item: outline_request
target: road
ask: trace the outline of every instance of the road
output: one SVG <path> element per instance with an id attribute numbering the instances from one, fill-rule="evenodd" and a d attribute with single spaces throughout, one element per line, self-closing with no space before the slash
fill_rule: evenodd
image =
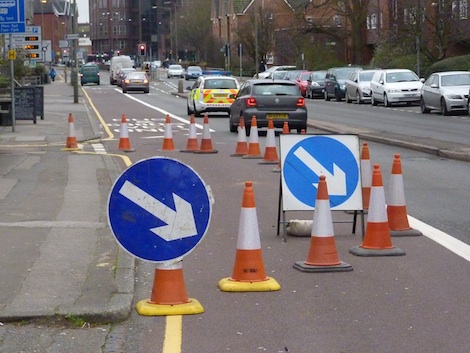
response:
<path id="1" fill-rule="evenodd" d="M 289 237 L 285 244 L 276 234 L 279 190 L 279 173 L 273 172 L 273 166 L 259 165 L 257 160 L 229 157 L 235 150 L 237 135 L 229 132 L 227 115 L 210 115 L 211 140 L 218 153 L 204 155 L 181 153 L 186 143 L 188 123 L 184 98 L 171 94 L 177 85 L 177 79 L 155 83 L 149 95 L 137 94 L 122 95 L 116 88 L 108 85 L 84 87 L 92 101 L 97 114 L 115 135 L 115 139 L 101 141 L 107 153 L 118 153 L 117 144 L 121 114 L 127 114 L 131 144 L 135 152 L 125 154 L 133 163 L 158 154 L 177 159 L 193 167 L 211 188 L 215 199 L 210 228 L 200 245 L 183 260 L 188 296 L 198 299 L 204 307 L 205 314 L 179 317 L 142 317 L 134 311 L 127 322 L 115 325 L 103 352 L 286 352 L 306 353 L 317 352 L 464 352 L 470 348 L 467 337 L 468 313 L 461 306 L 467 304 L 468 262 L 427 238 L 394 239 L 394 244 L 407 250 L 407 255 L 399 258 L 357 258 L 348 253 L 349 247 L 360 244 L 360 236 L 351 235 L 351 223 L 335 223 L 335 234 L 341 259 L 355 266 L 352 273 L 330 274 L 303 274 L 292 269 L 293 262 L 305 259 L 309 239 Z M 468 184 L 470 163 L 447 159 L 416 151 L 370 142 L 371 162 L 381 164 L 386 189 L 394 153 L 399 153 L 402 159 L 408 214 L 469 244 L 468 200 L 470 191 Z M 459 141 L 468 135 L 467 116 L 443 118 L 437 115 L 421 116 L 415 107 L 402 107 L 393 109 L 314 100 L 308 102 L 311 123 L 323 121 L 329 124 L 353 125 L 355 129 L 414 136 L 428 140 Z M 241 201 L 244 185 L 247 180 L 253 180 L 263 253 L 267 274 L 278 280 L 282 288 L 279 292 L 251 293 L 224 293 L 217 288 L 217 281 L 231 274 L 236 247 Z M 154 264 L 139 261 L 135 301 L 149 298 L 154 276 Z M 171 114 L 176 151 L 161 151 L 166 114 Z M 308 212 L 288 212 L 288 219 L 312 219 Z M 334 214 L 334 220 L 350 221 L 350 216 L 341 212 Z M 126 166 L 123 159 L 117 159 L 123 170 Z M 308 133 L 319 133 L 317 129 L 310 129 Z M 196 119 L 200 127 L 203 119 Z M 264 146 L 264 136 L 259 143 Z"/>

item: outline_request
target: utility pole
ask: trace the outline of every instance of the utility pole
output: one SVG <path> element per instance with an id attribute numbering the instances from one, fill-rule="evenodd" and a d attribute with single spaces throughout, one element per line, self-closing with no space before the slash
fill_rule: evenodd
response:
<path id="1" fill-rule="evenodd" d="M 77 79 L 78 71 L 77 53 L 78 47 L 78 39 L 74 39 L 73 42 L 73 59 L 72 76 L 72 80 L 74 96 L 74 103 L 79 103 L 78 98 L 78 77 Z M 76 0 L 73 0 L 72 7 L 72 33 L 74 34 L 78 33 L 77 26 L 77 17 L 76 4 Z"/>

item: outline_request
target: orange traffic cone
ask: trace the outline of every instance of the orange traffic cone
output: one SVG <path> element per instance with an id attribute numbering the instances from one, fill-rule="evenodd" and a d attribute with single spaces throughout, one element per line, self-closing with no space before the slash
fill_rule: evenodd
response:
<path id="1" fill-rule="evenodd" d="M 352 266 L 344 262 L 340 261 L 337 251 L 334 236 L 332 217 L 326 179 L 325 175 L 321 175 L 319 181 L 312 227 L 310 245 L 307 260 L 295 262 L 294 268 L 304 272 L 344 272 L 353 270 Z"/>
<path id="2" fill-rule="evenodd" d="M 164 135 L 162 150 L 171 151 L 175 149 L 172 131 L 170 116 L 167 113 L 166 118 L 166 119 Z"/>
<path id="3" fill-rule="evenodd" d="M 196 299 L 188 298 L 182 268 L 182 260 L 176 263 L 168 265 L 164 264 L 158 264 L 155 271 L 152 291 L 150 300 L 142 300 L 137 303 L 136 307 L 138 314 L 146 316 L 160 316 L 173 315 L 196 314 L 204 312 L 204 310 L 200 303 Z"/>
<path id="4" fill-rule="evenodd" d="M 283 125 L 283 129 L 282 133 L 285 134 L 289 134 L 290 132 L 289 126 L 287 121 L 285 121 Z"/>
<path id="5" fill-rule="evenodd" d="M 66 142 L 66 149 L 78 149 L 77 138 L 76 140 L 74 124 L 74 119 L 71 113 L 69 113 L 68 124 L 68 134 Z"/>
<path id="6" fill-rule="evenodd" d="M 242 156 L 247 154 L 248 153 L 248 149 L 245 126 L 244 117 L 240 117 L 240 119 L 238 129 L 238 133 L 237 144 L 236 148 L 235 153 L 230 156 Z"/>
<path id="7" fill-rule="evenodd" d="M 272 278 L 266 276 L 262 255 L 254 194 L 251 180 L 245 183 L 239 226 L 235 263 L 233 268 L 232 277 L 221 279 L 218 284 L 219 288 L 223 291 L 236 292 L 261 291 L 272 291 L 279 290 L 280 286 L 277 281 Z"/>
<path id="8" fill-rule="evenodd" d="M 405 199 L 403 177 L 400 156 L 399 154 L 395 154 L 390 179 L 390 187 L 388 195 L 387 212 L 391 236 L 420 236 L 423 234 L 419 231 L 411 228 L 409 224 L 408 219 Z"/>
<path id="9" fill-rule="evenodd" d="M 262 158 L 261 153 L 259 141 L 257 122 L 256 118 L 257 117 L 253 116 L 251 121 L 250 134 L 248 146 L 248 153 L 241 158 L 249 158 L 253 159 Z"/>
<path id="10" fill-rule="evenodd" d="M 198 142 L 197 138 L 195 122 L 195 119 L 193 114 L 191 114 L 190 119 L 190 123 L 188 132 L 188 136 L 186 148 L 185 150 L 181 150 L 181 152 L 193 152 L 199 150 Z"/>
<path id="11" fill-rule="evenodd" d="M 126 115 L 122 113 L 121 127 L 120 132 L 120 136 L 118 148 L 123 151 L 127 152 L 136 151 L 133 149 L 131 149 L 128 130 Z"/>
<path id="12" fill-rule="evenodd" d="M 362 193 L 363 206 L 363 210 L 367 210 L 369 208 L 370 196 L 372 177 L 372 171 L 369 152 L 368 143 L 364 143 L 361 152 L 360 165 L 361 171 Z"/>
<path id="13" fill-rule="evenodd" d="M 200 149 L 196 151 L 193 152 L 195 153 L 218 153 L 218 151 L 213 149 L 210 130 L 209 123 L 209 119 L 207 113 L 204 117 L 203 126 L 203 132 L 202 136 Z"/>
<path id="14" fill-rule="evenodd" d="M 366 231 L 362 244 L 350 249 L 350 253 L 359 256 L 398 256 L 405 255 L 404 251 L 393 246 L 391 239 L 387 215 L 382 177 L 380 169 L 380 165 L 376 164 L 373 166 L 372 183 Z"/>
<path id="15" fill-rule="evenodd" d="M 267 133 L 266 140 L 265 152 L 262 160 L 259 164 L 278 164 L 279 162 L 278 154 L 277 154 L 275 138 L 274 125 L 272 118 L 268 119 L 268 129 Z"/>

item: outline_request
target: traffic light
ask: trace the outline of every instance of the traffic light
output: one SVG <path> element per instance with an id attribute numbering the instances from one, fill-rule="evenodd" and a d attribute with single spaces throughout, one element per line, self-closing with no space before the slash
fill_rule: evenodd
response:
<path id="1" fill-rule="evenodd" d="M 140 56 L 145 56 L 146 54 L 146 45 L 144 44 L 139 44 L 139 50 Z"/>

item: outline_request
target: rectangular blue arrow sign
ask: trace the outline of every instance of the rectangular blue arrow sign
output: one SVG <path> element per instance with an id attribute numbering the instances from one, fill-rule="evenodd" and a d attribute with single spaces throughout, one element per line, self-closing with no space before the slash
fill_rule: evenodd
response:
<path id="1" fill-rule="evenodd" d="M 25 0 L 0 0 L 0 33 L 5 34 L 20 33 L 24 33 L 26 29 L 25 12 Z"/>

